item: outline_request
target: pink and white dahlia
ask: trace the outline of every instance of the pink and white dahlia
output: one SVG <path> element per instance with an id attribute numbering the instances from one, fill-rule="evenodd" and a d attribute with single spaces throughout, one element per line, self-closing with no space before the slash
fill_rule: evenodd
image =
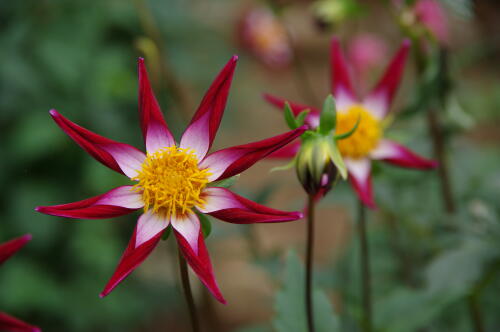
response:
<path id="1" fill-rule="evenodd" d="M 334 38 L 331 44 L 331 73 L 332 93 L 336 100 L 337 116 L 336 133 L 346 133 L 352 129 L 360 118 L 359 125 L 352 135 L 347 138 L 338 141 L 338 147 L 347 167 L 350 181 L 360 200 L 366 205 L 372 208 L 376 206 L 373 195 L 371 176 L 371 168 L 372 160 L 382 160 L 398 166 L 420 169 L 429 169 L 437 166 L 436 162 L 421 157 L 394 141 L 384 138 L 385 125 L 384 121 L 389 114 L 390 107 L 400 82 L 410 45 L 409 41 L 404 41 L 398 52 L 392 60 L 383 76 L 371 91 L 363 98 L 359 98 L 353 88 L 348 66 L 341 51 L 339 40 Z M 319 123 L 320 112 L 318 108 L 290 102 L 292 112 L 296 115 L 307 109 L 311 110 L 304 122 L 315 129 Z M 271 157 L 280 158 L 294 158 L 300 147 L 300 142 L 297 141 L 274 153 Z M 286 100 L 265 93 L 264 99 L 283 110 Z"/>
<path id="2" fill-rule="evenodd" d="M 129 145 L 111 140 L 96 134 L 72 122 L 54 110 L 49 111 L 57 125 L 80 146 L 102 164 L 128 177 L 133 184 L 119 187 L 97 196 L 69 204 L 36 207 L 37 212 L 69 218 L 102 219 L 124 215 L 138 210 L 142 211 L 130 241 L 113 275 L 99 296 L 105 296 L 146 259 L 159 242 L 167 227 L 171 227 L 181 251 L 194 272 L 220 302 L 225 303 L 215 279 L 197 213 L 204 213 L 224 221 L 238 224 L 294 221 L 302 217 L 302 213 L 280 211 L 258 204 L 236 194 L 228 189 L 217 186 L 217 182 L 239 174 L 261 159 L 297 138 L 305 129 L 301 128 L 264 140 L 221 150 L 208 154 L 221 121 L 238 57 L 233 56 L 216 78 L 205 95 L 186 130 L 177 144 L 166 123 L 150 85 L 143 59 L 138 60 L 139 82 L 139 105 L 140 121 L 146 149 L 145 153 Z"/>
<path id="3" fill-rule="evenodd" d="M 39 332 L 42 330 L 37 327 L 24 322 L 3 312 L 0 312 L 0 331 L 13 332 Z M 32 238 L 30 234 L 26 234 L 26 235 L 16 238 L 4 243 L 0 244 L 0 264 L 4 263 L 8 259 L 24 246 Z"/>

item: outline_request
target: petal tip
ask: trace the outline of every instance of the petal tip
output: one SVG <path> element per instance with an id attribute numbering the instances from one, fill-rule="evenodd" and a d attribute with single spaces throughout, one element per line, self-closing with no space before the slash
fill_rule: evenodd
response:
<path id="1" fill-rule="evenodd" d="M 144 64 L 144 58 L 142 57 L 138 57 L 138 60 L 137 60 L 139 64 Z"/>
<path id="2" fill-rule="evenodd" d="M 411 46 L 411 42 L 410 39 L 406 38 L 405 38 L 402 43 L 402 47 L 406 49 L 407 49 Z"/>
<path id="3" fill-rule="evenodd" d="M 231 61 L 235 62 L 239 60 L 239 56 L 236 54 L 235 54 L 231 57 Z"/>
<path id="4" fill-rule="evenodd" d="M 50 108 L 49 113 L 52 117 L 56 117 L 60 115 L 59 114 L 57 110 L 55 109 L 51 109 Z"/>
<path id="5" fill-rule="evenodd" d="M 23 240 L 27 242 L 32 240 L 32 235 L 28 233 L 29 234 L 26 234 L 23 236 L 22 237 Z"/>

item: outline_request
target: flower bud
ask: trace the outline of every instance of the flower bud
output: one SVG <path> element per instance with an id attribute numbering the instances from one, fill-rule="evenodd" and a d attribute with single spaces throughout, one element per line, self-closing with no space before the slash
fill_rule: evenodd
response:
<path id="1" fill-rule="evenodd" d="M 332 137 L 314 135 L 304 140 L 298 153 L 296 159 L 296 170 L 298 178 L 304 189 L 308 194 L 313 195 L 319 194 L 324 195 L 331 189 L 332 185 L 339 175 L 339 172 L 331 157 L 332 146 L 334 147 L 335 143 Z"/>

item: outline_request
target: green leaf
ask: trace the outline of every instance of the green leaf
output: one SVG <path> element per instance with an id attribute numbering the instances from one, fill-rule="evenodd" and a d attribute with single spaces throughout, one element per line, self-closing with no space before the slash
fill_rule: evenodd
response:
<path id="1" fill-rule="evenodd" d="M 307 331 L 305 307 L 304 304 L 304 269 L 296 253 L 292 251 L 287 254 L 285 277 L 283 287 L 278 293 L 275 299 L 275 304 L 276 316 L 273 321 L 273 326 L 277 332 L 300 332 Z M 340 331 L 339 322 L 326 295 L 318 289 L 313 289 L 313 303 L 316 332 L 325 332 Z"/>
<path id="2" fill-rule="evenodd" d="M 361 120 L 361 116 L 359 115 L 358 114 L 358 118 L 354 126 L 347 132 L 342 134 L 336 135 L 333 137 L 337 140 L 340 140 L 345 139 L 351 136 L 357 129 Z"/>
<path id="3" fill-rule="evenodd" d="M 297 127 L 299 127 L 303 125 L 306 117 L 310 112 L 310 109 L 306 109 L 299 113 L 295 119 L 297 124 Z"/>
<path id="4" fill-rule="evenodd" d="M 290 106 L 288 102 L 285 102 L 284 111 L 285 120 L 290 129 L 295 129 L 299 127 L 294 116 Z"/>
<path id="5" fill-rule="evenodd" d="M 198 215 L 201 225 L 204 238 L 206 238 L 210 235 L 212 228 L 211 223 L 209 219 L 205 214 L 200 213 L 196 214 Z"/>
<path id="6" fill-rule="evenodd" d="M 335 101 L 332 95 L 329 95 L 325 100 L 322 111 L 320 117 L 320 123 L 318 129 L 318 133 L 325 135 L 329 135 L 331 131 L 335 128 L 336 124 L 336 108 Z"/>
<path id="7" fill-rule="evenodd" d="M 207 185 L 209 187 L 217 187 L 228 188 L 232 186 L 238 180 L 240 176 L 240 174 L 237 174 L 237 175 L 218 181 L 212 182 Z"/>
<path id="8" fill-rule="evenodd" d="M 335 140 L 331 139 L 330 141 L 329 139 L 329 148 L 330 160 L 334 163 L 338 170 L 341 176 L 344 180 L 347 179 L 347 170 L 345 164 L 338 148 Z"/>

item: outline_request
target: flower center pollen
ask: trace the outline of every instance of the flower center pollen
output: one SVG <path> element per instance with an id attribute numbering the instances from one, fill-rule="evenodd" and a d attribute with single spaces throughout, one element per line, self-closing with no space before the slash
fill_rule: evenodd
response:
<path id="1" fill-rule="evenodd" d="M 360 119 L 359 124 L 355 132 L 350 137 L 338 141 L 338 146 L 342 156 L 357 159 L 365 157 L 377 146 L 382 134 L 382 128 L 379 121 L 367 110 L 362 105 L 354 105 L 349 108 L 347 112 L 337 114 L 337 119 L 336 134 L 342 134 L 348 132 L 355 126 L 359 115 Z"/>
<path id="2" fill-rule="evenodd" d="M 203 189 L 208 182 L 208 177 L 210 174 L 208 169 L 199 170 L 197 159 L 193 151 L 189 149 L 184 149 L 173 146 L 161 149 L 152 154 L 148 154 L 137 176 L 131 180 L 139 181 L 134 186 L 135 191 L 142 193 L 145 211 L 151 209 L 155 212 L 167 217 L 187 214 L 194 206 L 202 206 L 206 203 L 200 196 Z"/>

